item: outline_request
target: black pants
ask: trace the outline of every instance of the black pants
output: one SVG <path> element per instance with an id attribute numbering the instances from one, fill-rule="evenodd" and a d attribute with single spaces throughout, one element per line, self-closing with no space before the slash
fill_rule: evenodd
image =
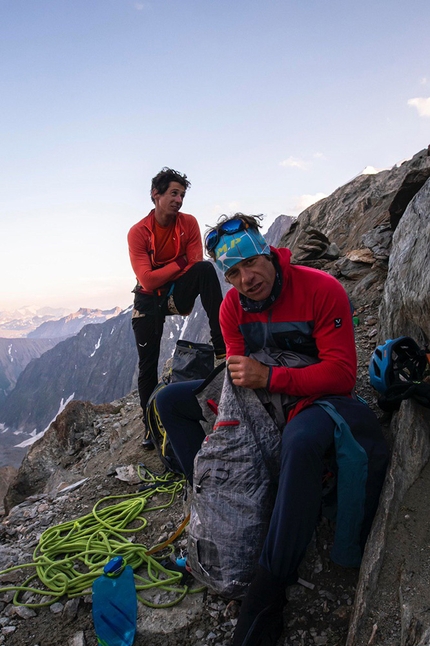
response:
<path id="1" fill-rule="evenodd" d="M 171 313 L 168 308 L 168 302 L 166 298 L 160 298 L 156 296 L 136 294 L 134 306 L 139 313 L 132 320 L 132 324 L 139 356 L 139 364 L 138 387 L 141 406 L 145 414 L 147 402 L 158 381 L 157 370 L 165 317 Z M 183 275 L 175 281 L 172 295 L 175 307 L 180 315 L 188 315 L 193 308 L 196 298 L 200 295 L 202 305 L 208 317 L 212 344 L 217 354 L 225 352 L 225 347 L 219 323 L 219 310 L 222 300 L 222 293 L 218 278 L 213 264 L 207 261 L 202 261 L 195 264 Z"/>

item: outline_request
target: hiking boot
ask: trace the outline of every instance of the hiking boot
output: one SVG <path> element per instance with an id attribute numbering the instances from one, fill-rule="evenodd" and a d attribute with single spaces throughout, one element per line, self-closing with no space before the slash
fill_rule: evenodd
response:
<path id="1" fill-rule="evenodd" d="M 257 615 L 252 617 L 248 616 L 246 622 L 247 631 L 243 630 L 243 626 L 244 620 L 242 620 L 242 626 L 240 625 L 242 614 L 240 614 L 234 635 L 233 646 L 276 646 L 283 630 L 283 626 L 282 609 L 275 612 L 269 605 Z"/>
<path id="2" fill-rule="evenodd" d="M 150 451 L 155 449 L 155 446 L 151 438 L 149 431 L 145 429 L 144 437 L 142 441 L 142 446 L 144 450 Z"/>
<path id="3" fill-rule="evenodd" d="M 285 584 L 262 567 L 258 566 L 256 575 L 250 585 L 240 610 L 238 621 L 235 631 L 232 646 L 275 646 L 283 630 L 283 608 L 286 602 L 285 595 Z"/>
<path id="4" fill-rule="evenodd" d="M 143 449 L 147 451 L 151 451 L 155 449 L 155 448 L 154 444 L 150 438 L 144 438 L 142 441 L 142 445 Z"/>

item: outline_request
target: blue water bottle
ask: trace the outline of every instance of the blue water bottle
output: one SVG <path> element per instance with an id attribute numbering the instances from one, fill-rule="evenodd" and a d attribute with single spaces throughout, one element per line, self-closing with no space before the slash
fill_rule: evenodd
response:
<path id="1" fill-rule="evenodd" d="M 104 568 L 104 574 L 94 581 L 92 587 L 92 611 L 95 630 L 99 646 L 132 646 L 135 637 L 137 616 L 137 598 L 132 568 L 128 565 L 124 566 L 123 556 L 115 556 Z"/>

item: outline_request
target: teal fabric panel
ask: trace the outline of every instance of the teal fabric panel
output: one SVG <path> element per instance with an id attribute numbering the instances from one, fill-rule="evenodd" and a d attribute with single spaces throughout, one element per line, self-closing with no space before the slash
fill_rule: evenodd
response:
<path id="1" fill-rule="evenodd" d="M 354 438 L 348 424 L 331 403 L 322 399 L 315 402 L 319 405 L 328 413 L 335 423 L 334 438 L 338 471 L 337 494 L 338 507 L 337 512 L 335 538 L 331 553 L 331 557 L 333 561 L 345 567 L 359 567 L 362 559 L 360 544 L 360 537 L 364 514 L 368 468 L 368 458 L 365 450 Z"/>

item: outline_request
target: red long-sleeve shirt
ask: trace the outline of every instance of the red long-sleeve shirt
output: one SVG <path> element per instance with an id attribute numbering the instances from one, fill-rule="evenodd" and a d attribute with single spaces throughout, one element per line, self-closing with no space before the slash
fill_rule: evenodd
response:
<path id="1" fill-rule="evenodd" d="M 195 263 L 203 260 L 203 252 L 201 236 L 198 222 L 194 216 L 180 212 L 177 214 L 173 237 L 176 247 L 174 256 L 168 263 L 160 265 L 157 261 L 157 252 L 154 233 L 155 223 L 154 209 L 148 215 L 132 227 L 128 234 L 128 240 L 130 260 L 138 282 L 142 287 L 141 291 L 150 294 L 182 275 Z"/>

